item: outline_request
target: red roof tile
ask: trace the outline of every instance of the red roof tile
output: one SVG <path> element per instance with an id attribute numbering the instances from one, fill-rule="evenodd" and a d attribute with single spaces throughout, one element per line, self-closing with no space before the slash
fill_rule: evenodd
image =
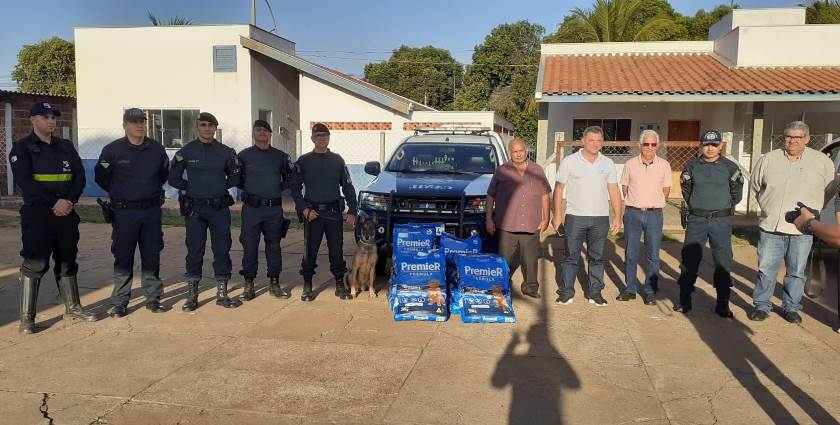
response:
<path id="1" fill-rule="evenodd" d="M 646 95 L 681 94 L 840 94 L 840 67 L 727 67 L 710 54 L 661 54 L 595 55 L 548 55 L 544 57 L 543 81 L 541 90 L 544 95 L 640 94 Z"/>

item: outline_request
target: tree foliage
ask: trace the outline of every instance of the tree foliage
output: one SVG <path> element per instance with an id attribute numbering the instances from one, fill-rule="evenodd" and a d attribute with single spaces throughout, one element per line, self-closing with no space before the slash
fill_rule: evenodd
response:
<path id="1" fill-rule="evenodd" d="M 27 92 L 75 96 L 76 91 L 75 82 L 75 59 L 73 43 L 58 37 L 54 37 L 32 45 L 24 45 L 18 53 L 18 62 L 11 74 L 12 79 L 16 81 L 20 90 Z"/>
<path id="2" fill-rule="evenodd" d="M 192 20 L 187 18 L 176 15 L 168 20 L 162 20 L 158 18 L 154 14 L 147 10 L 147 16 L 150 23 L 154 26 L 177 26 L 192 25 Z"/>
<path id="3" fill-rule="evenodd" d="M 806 7 L 806 22 L 809 24 L 840 24 L 840 0 L 831 0 L 819 1 L 815 0 L 807 4 L 800 4 L 800 6 Z"/>
<path id="4" fill-rule="evenodd" d="M 455 91 L 463 82 L 463 66 L 454 59 L 448 50 L 436 48 L 432 46 L 413 48 L 404 45 L 393 51 L 388 61 L 377 63 L 370 63 L 365 66 L 364 73 L 365 81 L 416 101 L 424 102 L 432 108 L 444 110 L 451 110 L 455 96 Z"/>
<path id="5" fill-rule="evenodd" d="M 542 26 L 523 20 L 513 23 L 507 23 L 495 27 L 482 43 L 476 46 L 472 58 L 473 64 L 468 67 L 464 80 L 464 87 L 457 93 L 454 106 L 456 110 L 492 110 L 499 113 L 516 126 L 516 133 L 531 143 L 536 142 L 536 104 L 534 96 L 540 53 L 540 44 L 545 30 Z"/>

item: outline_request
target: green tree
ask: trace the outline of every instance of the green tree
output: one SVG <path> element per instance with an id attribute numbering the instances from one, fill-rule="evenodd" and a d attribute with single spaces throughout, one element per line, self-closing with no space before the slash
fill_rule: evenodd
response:
<path id="1" fill-rule="evenodd" d="M 16 81 L 20 90 L 27 92 L 75 96 L 76 91 L 75 82 L 75 59 L 73 43 L 58 37 L 54 37 L 31 45 L 24 45 L 18 53 L 18 62 L 11 74 L 12 79 Z"/>
<path id="2" fill-rule="evenodd" d="M 836 24 L 840 23 L 840 0 L 832 0 L 818 1 L 814 0 L 808 4 L 799 4 L 803 7 L 807 7 L 806 12 L 806 22 L 809 24 Z"/>
<path id="3" fill-rule="evenodd" d="M 167 21 L 161 20 L 149 11 L 147 9 L 147 16 L 150 23 L 154 26 L 175 26 L 192 25 L 192 20 L 177 15 Z"/>
<path id="4" fill-rule="evenodd" d="M 591 9 L 573 8 L 570 15 L 566 17 L 557 32 L 547 37 L 546 42 L 604 42 L 668 40 L 685 38 L 685 30 L 675 23 L 676 14 L 670 4 L 665 0 L 596 0 Z"/>
<path id="5" fill-rule="evenodd" d="M 459 110 L 495 110 L 515 125 L 517 134 L 533 145 L 536 141 L 536 103 L 534 97 L 540 52 L 540 45 L 545 29 L 540 25 L 523 20 L 513 23 L 507 23 L 495 27 L 482 43 L 476 46 L 472 58 L 473 63 L 469 65 L 464 80 L 464 87 L 457 92 L 454 107 Z"/>
<path id="6" fill-rule="evenodd" d="M 707 40 L 708 36 L 709 28 L 717 22 L 724 16 L 730 13 L 733 8 L 738 8 L 737 5 L 728 6 L 726 5 L 719 5 L 709 12 L 702 9 L 698 10 L 693 17 L 686 16 L 678 19 L 678 23 L 682 25 L 687 29 L 687 40 Z"/>
<path id="7" fill-rule="evenodd" d="M 463 67 L 453 58 L 448 50 L 429 46 L 414 48 L 404 45 L 393 51 L 388 61 L 377 63 L 370 63 L 365 66 L 363 80 L 413 100 L 423 102 L 432 108 L 451 111 L 456 89 L 463 83 Z"/>

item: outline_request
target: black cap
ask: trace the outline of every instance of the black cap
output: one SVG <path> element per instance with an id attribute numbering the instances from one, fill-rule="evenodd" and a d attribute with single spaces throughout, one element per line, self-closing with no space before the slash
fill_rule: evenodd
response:
<path id="1" fill-rule="evenodd" d="M 218 126 L 218 122 L 215 116 L 208 112 L 201 112 L 198 117 L 196 121 L 201 121 L 208 122 L 216 126 Z"/>
<path id="2" fill-rule="evenodd" d="M 49 113 L 57 117 L 61 115 L 61 112 L 51 104 L 46 102 L 38 102 L 33 105 L 30 111 L 30 117 L 39 115 L 42 116 L 47 116 Z"/>
<path id="3" fill-rule="evenodd" d="M 700 139 L 701 145 L 720 145 L 722 142 L 722 137 L 719 131 L 713 130 L 709 130 L 704 132 Z"/>
<path id="4" fill-rule="evenodd" d="M 329 135 L 330 133 L 329 129 L 325 124 L 318 122 L 312 126 L 312 135 L 324 134 Z"/>
<path id="5" fill-rule="evenodd" d="M 261 120 L 257 119 L 254 123 L 253 128 L 254 126 L 254 129 L 258 128 L 262 128 L 270 132 L 273 132 L 269 123 L 263 120 Z"/>
<path id="6" fill-rule="evenodd" d="M 123 120 L 125 122 L 131 122 L 144 121 L 147 119 L 145 113 L 141 109 L 135 108 L 129 108 L 124 111 Z"/>

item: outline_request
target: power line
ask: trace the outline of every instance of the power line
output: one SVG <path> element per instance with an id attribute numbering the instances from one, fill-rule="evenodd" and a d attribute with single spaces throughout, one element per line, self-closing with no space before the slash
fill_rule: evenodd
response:
<path id="1" fill-rule="evenodd" d="M 314 57 L 332 59 L 345 60 L 366 61 L 413 64 L 438 65 L 457 66 L 480 66 L 503 67 L 538 67 L 538 64 L 500 64 L 476 63 L 462 64 L 458 62 L 441 62 L 419 61 L 410 61 L 398 60 L 380 59 L 358 58 L 339 56 L 304 54 L 300 54 L 297 56 L 310 57 Z"/>

